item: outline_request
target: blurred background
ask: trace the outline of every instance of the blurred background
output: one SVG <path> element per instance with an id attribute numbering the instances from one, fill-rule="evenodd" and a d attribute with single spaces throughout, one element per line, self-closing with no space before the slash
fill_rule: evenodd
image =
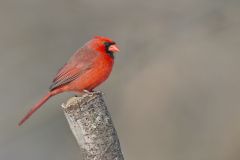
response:
<path id="1" fill-rule="evenodd" d="M 117 56 L 113 72 L 107 82 L 97 89 L 105 92 L 105 99 L 118 133 L 125 159 L 134 160 L 236 160 L 240 160 L 240 84 L 240 17 L 240 0 L 234 0 L 125 0 L 117 1 L 111 0 L 0 0 L 0 7 L 0 112 L 0 160 L 54 160 L 77 160 L 81 157 L 78 146 L 71 132 L 61 109 L 60 105 L 74 94 L 64 93 L 53 98 L 28 121 L 18 129 L 17 124 L 27 111 L 34 104 L 47 92 L 53 78 L 57 71 L 72 54 L 76 50 L 95 35 L 101 35 L 110 37 L 118 43 L 121 51 Z"/>

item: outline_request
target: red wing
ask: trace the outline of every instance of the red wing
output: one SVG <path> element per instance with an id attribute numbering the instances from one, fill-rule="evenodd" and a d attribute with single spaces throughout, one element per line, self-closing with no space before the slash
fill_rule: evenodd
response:
<path id="1" fill-rule="evenodd" d="M 97 52 L 95 52 L 87 48 L 85 48 L 83 47 L 74 53 L 74 54 L 70 59 L 59 71 L 53 80 L 53 82 L 49 89 L 52 90 L 53 90 L 58 87 L 69 83 L 76 79 L 83 74 L 88 70 L 91 68 L 95 58 L 97 57 Z"/>
<path id="2" fill-rule="evenodd" d="M 49 89 L 52 90 L 58 87 L 68 83 L 78 78 L 81 74 L 81 73 L 80 69 L 76 68 L 72 68 L 68 70 L 64 72 L 65 73 L 61 75 L 61 76 L 54 80 L 52 84 Z"/>

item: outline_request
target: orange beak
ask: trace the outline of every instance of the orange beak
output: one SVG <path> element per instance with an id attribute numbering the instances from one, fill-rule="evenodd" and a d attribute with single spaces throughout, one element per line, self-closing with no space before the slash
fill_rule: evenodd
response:
<path id="1" fill-rule="evenodd" d="M 111 45 L 108 50 L 114 53 L 119 52 L 120 51 L 116 45 L 114 44 L 115 45 Z"/>

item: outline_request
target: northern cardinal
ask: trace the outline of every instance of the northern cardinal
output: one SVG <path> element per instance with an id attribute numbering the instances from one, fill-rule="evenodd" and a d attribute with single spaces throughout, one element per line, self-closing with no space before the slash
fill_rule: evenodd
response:
<path id="1" fill-rule="evenodd" d="M 96 36 L 85 44 L 83 47 L 76 51 L 65 65 L 59 70 L 57 74 L 53 80 L 48 92 L 46 96 L 41 99 L 38 103 L 33 106 L 24 118 L 20 121 L 18 125 L 20 126 L 38 109 L 51 97 L 58 94 L 66 91 L 81 92 L 85 90 L 92 91 L 96 87 L 106 80 L 111 72 L 114 62 L 114 53 L 118 52 L 119 50 L 115 42 L 108 38 L 99 36 Z"/>

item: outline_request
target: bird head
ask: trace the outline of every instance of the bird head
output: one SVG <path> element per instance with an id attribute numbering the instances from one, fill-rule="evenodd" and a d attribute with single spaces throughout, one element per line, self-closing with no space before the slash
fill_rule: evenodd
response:
<path id="1" fill-rule="evenodd" d="M 111 57 L 114 58 L 114 53 L 116 53 L 120 51 L 117 46 L 115 42 L 112 40 L 106 37 L 99 36 L 95 36 L 91 41 L 90 39 L 90 45 L 98 51 L 103 54 L 107 54 Z"/>

